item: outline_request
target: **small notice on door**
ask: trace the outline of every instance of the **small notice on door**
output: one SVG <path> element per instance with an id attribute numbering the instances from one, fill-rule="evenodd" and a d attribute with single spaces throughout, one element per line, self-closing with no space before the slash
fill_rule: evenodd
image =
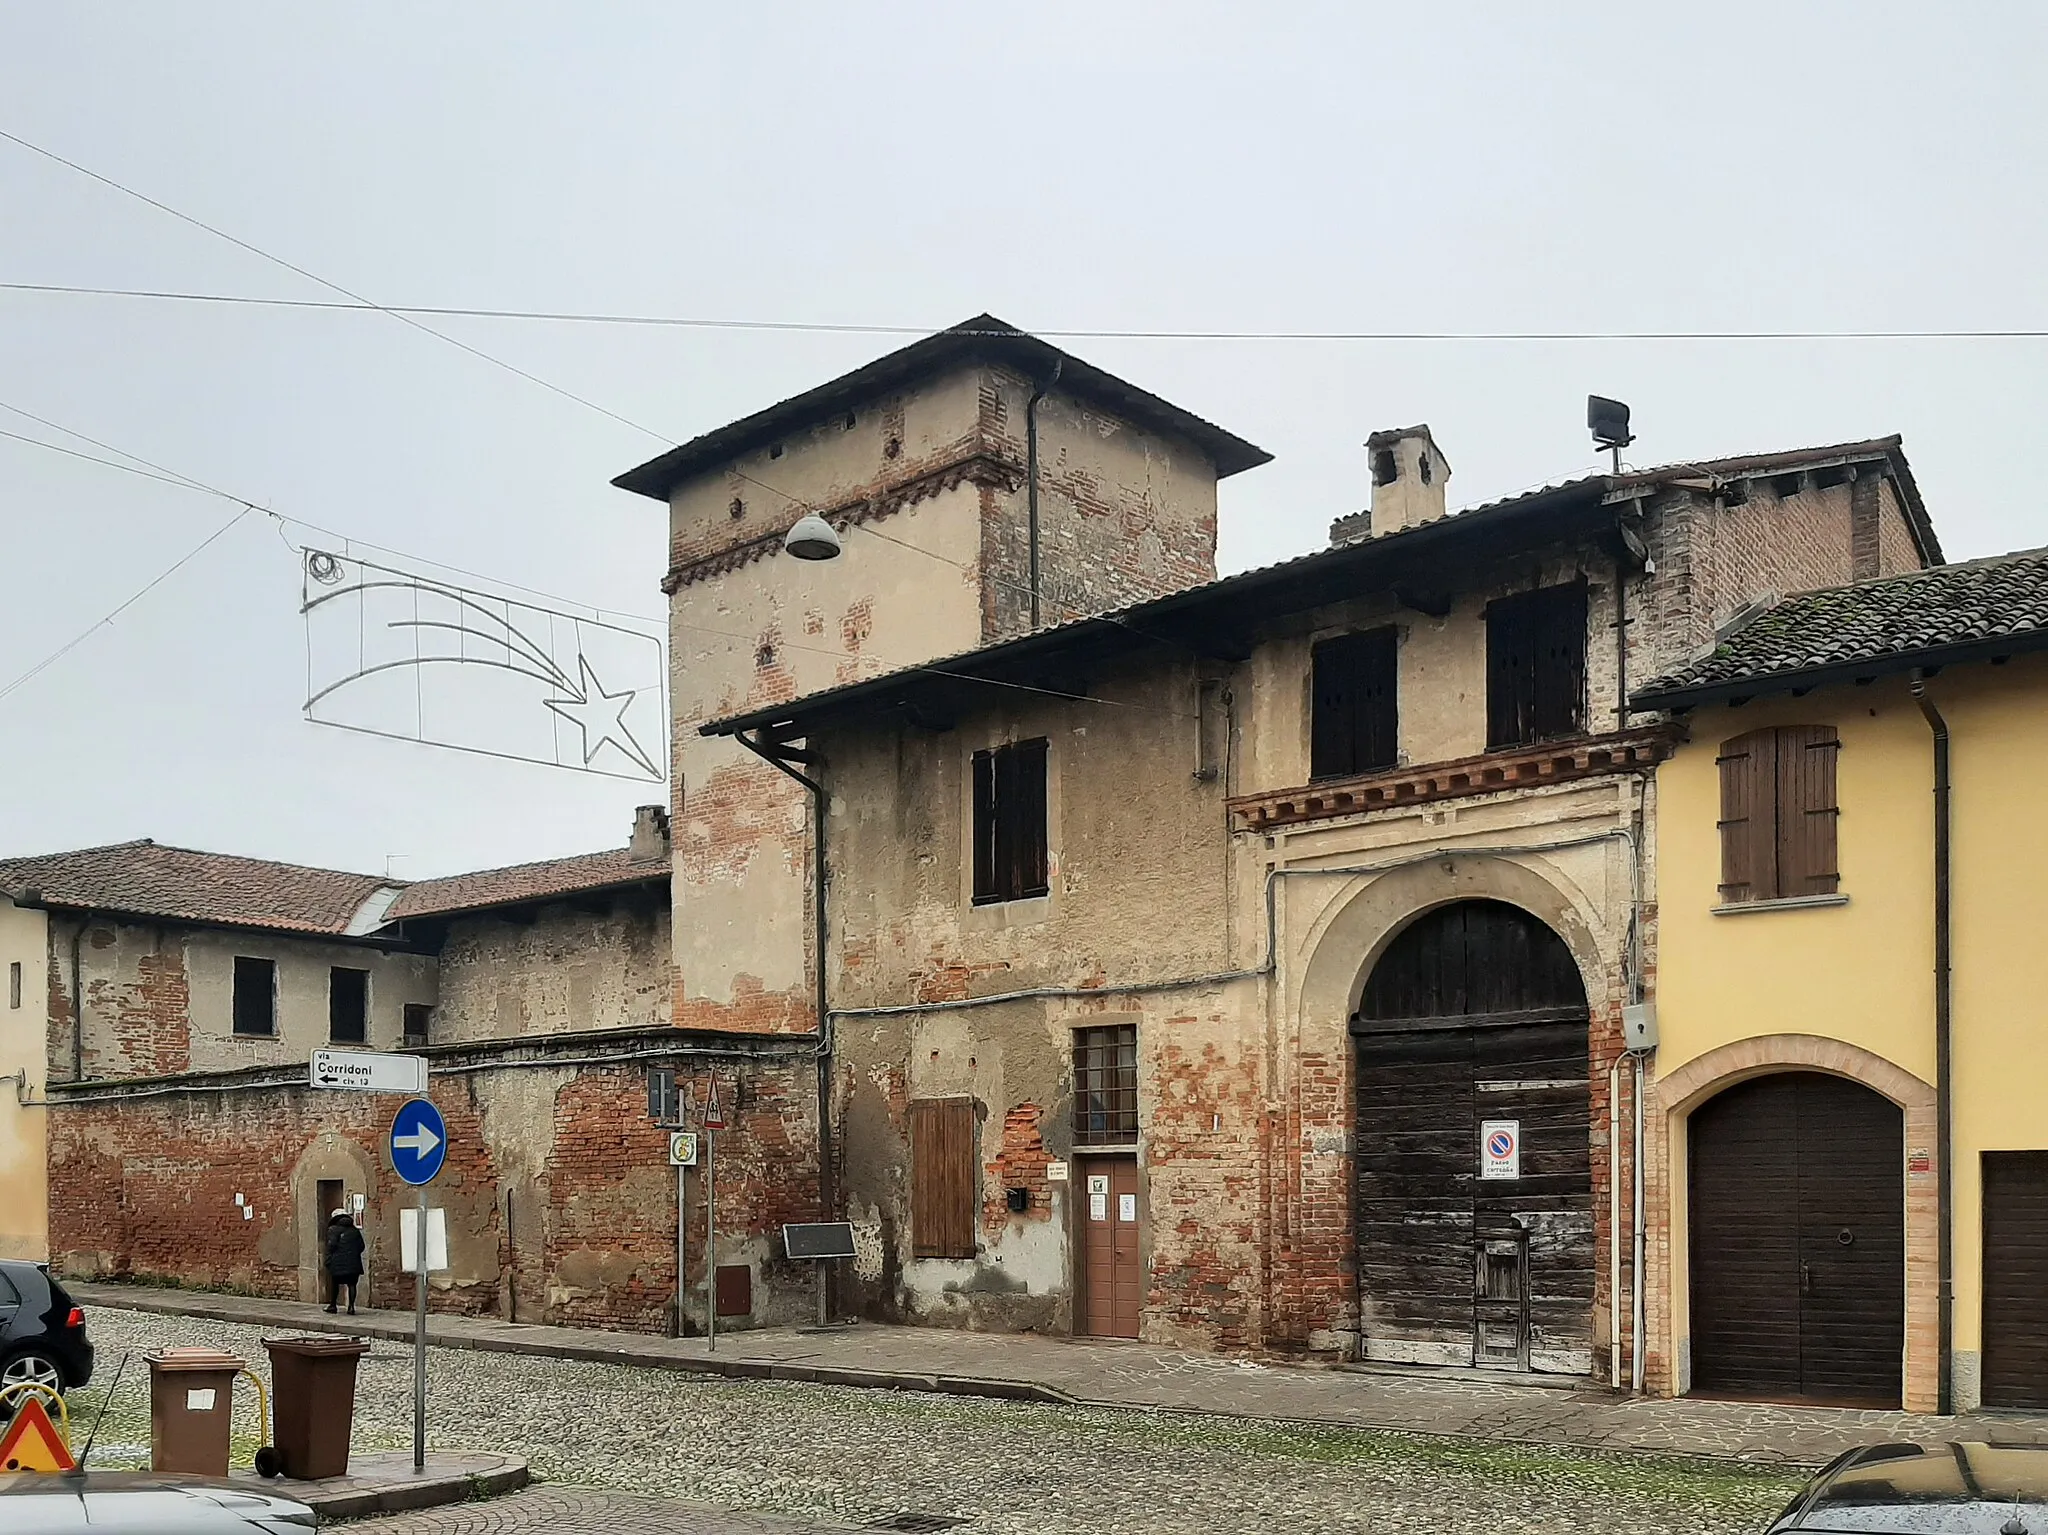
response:
<path id="1" fill-rule="evenodd" d="M 1520 1121 L 1508 1120 L 1482 1120 L 1480 1128 L 1480 1176 L 1482 1180 L 1518 1180 L 1520 1175 Z"/>
<path id="2" fill-rule="evenodd" d="M 1118 1220 L 1127 1223 L 1134 1223 L 1137 1218 L 1137 1197 L 1135 1193 L 1120 1193 L 1118 1197 Z"/>
<path id="3" fill-rule="evenodd" d="M 1089 1196 L 1090 1213 L 1089 1218 L 1095 1221 L 1104 1221 L 1108 1219 L 1108 1196 L 1106 1192 L 1091 1192 Z"/>
<path id="4" fill-rule="evenodd" d="M 1092 1196 L 1100 1195 L 1106 1197 L 1109 1191 L 1109 1176 L 1102 1174 L 1090 1174 L 1087 1180 L 1088 1193 Z"/>

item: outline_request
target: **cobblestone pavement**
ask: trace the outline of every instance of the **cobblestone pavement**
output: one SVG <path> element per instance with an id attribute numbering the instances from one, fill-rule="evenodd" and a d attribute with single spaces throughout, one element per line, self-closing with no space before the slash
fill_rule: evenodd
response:
<path id="1" fill-rule="evenodd" d="M 1233 1415 L 1368 1430 L 1392 1429 L 1652 1454 L 1705 1456 L 1793 1466 L 1816 1467 L 1852 1445 L 1880 1440 L 1971 1438 L 2048 1444 L 2048 1416 L 1935 1418 L 1897 1412 L 1711 1401 L 1632 1399 L 1595 1388 L 1541 1388 L 1427 1372 L 1372 1372 L 1260 1363 L 1139 1344 L 866 1325 L 823 1332 L 795 1329 L 742 1332 L 722 1338 L 714 1356 L 701 1338 L 680 1340 L 549 1326 L 517 1326 L 488 1318 L 435 1316 L 430 1335 L 454 1346 L 696 1370 L 714 1368 L 841 1384 L 882 1384 L 907 1377 L 925 1387 L 995 1393 L 1020 1390 L 1069 1402 Z M 296 1302 L 114 1285 L 73 1285 L 86 1306 L 125 1306 L 285 1328 L 331 1329 L 337 1320 Z M 410 1339 L 410 1314 L 368 1312 L 357 1324 L 373 1336 Z"/>
<path id="2" fill-rule="evenodd" d="M 734 1381 L 645 1368 L 435 1348 L 430 1352 L 430 1446 L 523 1454 L 549 1482 L 735 1510 L 756 1519 L 720 1525 L 701 1509 L 665 1509 L 674 1524 L 641 1523 L 642 1504 L 623 1505 L 606 1530 L 771 1531 L 757 1516 L 788 1515 L 813 1528 L 848 1529 L 909 1512 L 959 1517 L 963 1535 L 1082 1531 L 1113 1535 L 1212 1535 L 1217 1529 L 1260 1535 L 1410 1530 L 1452 1535 L 1508 1530 L 1599 1535 L 1649 1535 L 1679 1529 L 1717 1535 L 1758 1529 L 1789 1495 L 1797 1478 L 1766 1469 L 1212 1416 L 1025 1403 L 766 1381 Z M 139 1354 L 172 1343 L 224 1346 L 263 1368 L 262 1332 L 233 1324 L 99 1308 L 90 1317 L 106 1380 L 125 1349 L 137 1354 L 109 1410 L 94 1463 L 112 1465 L 147 1452 L 146 1376 Z M 355 1441 L 363 1449 L 410 1444 L 410 1348 L 382 1341 L 362 1360 Z M 385 1523 L 390 1530 L 577 1530 L 604 1516 L 594 1493 L 539 1489 L 569 1506 L 505 1499 L 412 1519 L 533 1515 L 529 1524 Z M 98 1387 L 73 1403 L 84 1422 L 92 1422 Z M 236 1452 L 244 1464 L 256 1443 L 245 1419 Z"/>
<path id="3" fill-rule="evenodd" d="M 845 1526 L 824 1526 L 783 1516 L 736 1513 L 683 1502 L 579 1487 L 551 1486 L 534 1488 L 486 1502 L 463 1504 L 406 1515 L 350 1522 L 345 1528 L 353 1535 L 808 1535 Z"/>

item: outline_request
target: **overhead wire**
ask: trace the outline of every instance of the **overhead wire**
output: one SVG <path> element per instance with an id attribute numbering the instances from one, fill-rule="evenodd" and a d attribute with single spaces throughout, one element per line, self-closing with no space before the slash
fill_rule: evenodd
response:
<path id="1" fill-rule="evenodd" d="M 414 318 L 412 314 L 384 306 L 347 287 L 94 170 L 2 128 L 0 138 L 6 140 L 218 238 L 342 296 L 363 309 L 378 311 L 445 343 L 644 434 L 667 442 L 670 436 L 638 422 Z"/>
<path id="2" fill-rule="evenodd" d="M 2005 340 L 2048 340 L 2048 327 L 1930 328 L 1585 330 L 1567 329 L 1481 330 L 1386 330 L 1091 328 L 1036 328 L 1028 334 L 1048 339 L 1274 343 L 1471 342 L 1509 343 L 1618 342 Z M 1025 334 L 1013 329 L 860 322 L 810 321 L 551 310 L 475 306 L 383 304 L 350 295 L 350 301 L 275 298 L 259 295 L 48 283 L 0 282 L 0 291 L 125 298 L 337 312 L 377 312 L 403 319 L 419 316 L 750 332 L 906 336 L 924 336 L 944 328 L 954 335 L 997 338 Z M 456 345 L 466 345 L 423 325 L 419 327 Z M 307 277 L 313 275 L 280 259 L 280 264 Z M 266 255 L 251 245 L 222 234 L 244 248 Z M 348 290 L 316 277 L 312 278 L 341 293 Z M 196 219 L 185 219 L 220 234 Z"/>

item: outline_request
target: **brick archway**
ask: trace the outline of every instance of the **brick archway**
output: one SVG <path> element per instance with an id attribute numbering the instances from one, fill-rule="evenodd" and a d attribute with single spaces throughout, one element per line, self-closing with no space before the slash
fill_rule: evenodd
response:
<path id="1" fill-rule="evenodd" d="M 1903 1365 L 1903 1404 L 1906 1411 L 1934 1412 L 1938 1401 L 1938 1162 L 1936 1093 L 1930 1084 L 1886 1058 L 1848 1042 L 1809 1034 L 1781 1033 L 1743 1038 L 1710 1050 L 1656 1080 L 1652 1102 L 1664 1133 L 1651 1138 L 1649 1166 L 1652 1241 L 1658 1248 L 1648 1300 L 1651 1313 L 1648 1373 L 1653 1390 L 1679 1395 L 1690 1387 L 1687 1121 L 1696 1108 L 1739 1082 L 1783 1071 L 1816 1071 L 1861 1083 L 1897 1105 L 1903 1113 L 1907 1157 L 1905 1227 L 1906 1344 Z"/>

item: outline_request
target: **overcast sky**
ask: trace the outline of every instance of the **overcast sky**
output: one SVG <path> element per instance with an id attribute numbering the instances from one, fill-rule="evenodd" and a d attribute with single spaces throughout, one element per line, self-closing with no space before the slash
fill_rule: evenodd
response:
<path id="1" fill-rule="evenodd" d="M 1958 329 L 2048 327 L 2042 75 L 2048 8 L 2023 4 L 1436 5 L 471 5 L 77 4 L 0 0 L 0 127 L 381 302 L 943 327 L 982 310 L 1041 329 L 1578 331 Z M 656 451 L 892 349 L 890 338 L 460 320 L 449 332 L 658 433 L 651 437 L 383 317 L 0 292 L 0 399 L 282 513 L 508 581 L 658 621 L 663 510 L 606 482 Z M 1373 342 L 1075 341 L 1071 349 L 1272 449 L 1278 461 L 1225 485 L 1221 560 L 1226 571 L 1301 553 L 1366 496 L 1365 433 L 1427 419 L 1455 467 L 1451 501 L 1464 506 L 1591 467 L 1583 397 L 1596 390 L 1634 405 L 1642 464 L 1901 433 L 1952 559 L 2048 543 L 2035 454 L 2048 340 L 1870 341 Z M 307 724 L 296 530 L 253 515 L 0 707 L 0 855 L 138 837 L 413 877 L 616 845 L 650 787 L 345 734 Z M 224 522 L 233 505 L 0 438 L 0 686 L 93 622 Z M 0 140 L 0 280 L 324 298 L 315 284 Z M 85 446 L 0 411 L 0 428 Z"/>

